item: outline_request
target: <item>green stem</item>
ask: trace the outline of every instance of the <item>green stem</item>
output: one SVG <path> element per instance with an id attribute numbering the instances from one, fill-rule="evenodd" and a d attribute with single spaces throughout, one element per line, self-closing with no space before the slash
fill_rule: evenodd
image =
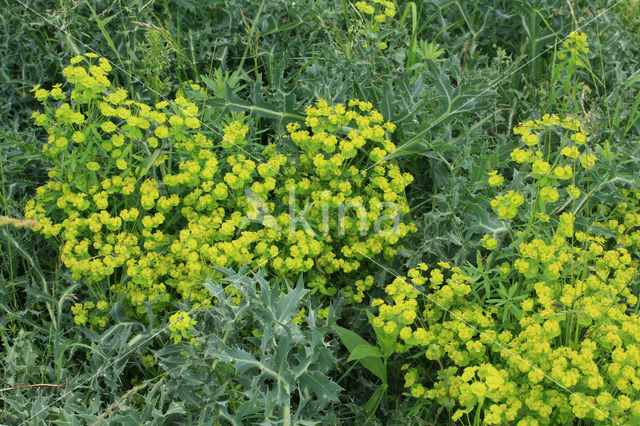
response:
<path id="1" fill-rule="evenodd" d="M 286 426 L 290 426 L 291 424 L 291 412 L 290 401 L 285 404 L 284 408 L 283 419 L 283 425 Z M 287 395 L 290 394 L 290 390 L 288 385 L 284 384 L 284 388 Z"/>
<path id="2" fill-rule="evenodd" d="M 13 310 L 19 310 L 18 303 L 15 286 L 13 266 L 13 259 L 11 247 L 11 244 L 7 244 L 8 259 L 9 269 L 9 277 L 11 285 L 11 289 L 13 301 Z M 9 207 L 7 202 L 5 189 L 4 166 L 4 162 L 0 156 L 0 194 L 2 197 L 2 201 L 5 213 L 8 216 L 10 216 Z M 6 228 L 7 235 L 9 235 L 9 226 L 7 223 Z"/>

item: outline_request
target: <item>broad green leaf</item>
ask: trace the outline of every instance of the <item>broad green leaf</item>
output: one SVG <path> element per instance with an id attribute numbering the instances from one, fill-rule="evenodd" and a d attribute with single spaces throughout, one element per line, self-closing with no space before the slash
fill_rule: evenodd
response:
<path id="1" fill-rule="evenodd" d="M 392 87 L 389 83 L 385 82 L 383 86 L 383 92 L 381 101 L 380 110 L 385 120 L 390 121 L 393 119 L 394 107 L 394 95 Z"/>
<path id="2" fill-rule="evenodd" d="M 262 370 L 263 366 L 251 353 L 239 348 L 231 348 L 219 339 L 217 337 L 212 340 L 217 342 L 217 350 L 209 351 L 212 355 L 224 362 L 234 363 L 237 373 L 242 373 L 248 370 L 255 368 Z"/>
<path id="3" fill-rule="evenodd" d="M 365 344 L 363 345 L 359 345 L 355 347 L 353 351 L 350 352 L 350 356 L 348 357 L 347 362 L 350 362 L 355 360 L 359 360 L 370 357 L 377 358 L 382 358 L 383 356 L 382 352 L 376 347 L 369 344 Z"/>
<path id="4" fill-rule="evenodd" d="M 616 236 L 612 231 L 606 228 L 600 226 L 594 225 L 589 228 L 591 232 L 611 238 L 615 238 Z"/>
<path id="5" fill-rule="evenodd" d="M 470 237 L 474 233 L 482 234 L 499 235 L 507 231 L 505 224 L 495 215 L 489 210 L 491 208 L 483 208 L 475 204 L 472 208 L 475 216 L 475 220 L 469 227 L 467 232 Z"/>
<path id="6" fill-rule="evenodd" d="M 223 287 L 216 283 L 215 283 L 208 278 L 203 284 L 204 287 L 210 292 L 213 297 L 218 298 L 225 295 L 225 293 Z"/>
<path id="7" fill-rule="evenodd" d="M 142 139 L 142 132 L 139 128 L 134 126 L 130 126 L 129 130 L 129 134 L 133 137 L 137 138 L 138 139 Z"/>
<path id="8" fill-rule="evenodd" d="M 227 90 L 226 97 L 225 99 L 216 98 L 214 99 L 210 99 L 211 104 L 222 109 L 223 111 L 248 112 L 259 117 L 263 117 L 279 119 L 283 121 L 304 121 L 304 116 L 294 111 L 282 110 L 272 105 L 260 100 L 257 102 L 250 103 L 240 98 L 230 90 Z"/>
<path id="9" fill-rule="evenodd" d="M 98 142 L 102 142 L 102 137 L 101 133 L 97 130 L 97 126 L 95 125 L 93 125 L 89 128 L 93 136 Z"/>
<path id="10" fill-rule="evenodd" d="M 354 351 L 357 346 L 364 345 L 370 345 L 367 341 L 353 331 L 343 328 L 337 325 L 331 326 L 350 353 Z M 384 382 L 386 382 L 386 369 L 380 358 L 364 358 L 359 360 L 362 364 L 365 367 Z"/>

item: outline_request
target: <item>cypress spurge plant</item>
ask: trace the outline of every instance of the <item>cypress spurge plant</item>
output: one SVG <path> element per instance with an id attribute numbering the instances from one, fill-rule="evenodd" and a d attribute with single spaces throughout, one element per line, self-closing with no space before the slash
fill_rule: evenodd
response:
<path id="1" fill-rule="evenodd" d="M 504 225 L 504 233 L 482 237 L 487 257 L 475 267 L 459 268 L 442 261 L 432 268 L 422 264 L 396 279 L 384 289 L 388 298 L 372 301 L 379 311 L 373 327 L 399 340 L 396 359 L 403 367 L 408 394 L 414 398 L 433 400 L 449 409 L 452 421 L 499 424 L 517 421 L 521 424 L 569 423 L 583 419 L 628 423 L 640 420 L 640 374 L 640 319 L 637 315 L 638 260 L 640 211 L 635 192 L 625 192 L 627 200 L 619 205 L 600 203 L 594 200 L 600 184 L 590 172 L 599 160 L 587 144 L 587 136 L 577 119 L 546 116 L 539 120 L 522 123 L 514 129 L 523 143 L 510 154 L 514 165 L 510 183 L 496 171 L 489 173 L 487 191 L 495 193 L 490 204 Z M 501 313 L 502 304 L 495 304 L 497 288 L 517 286 L 518 291 L 509 297 L 518 302 L 509 319 Z M 607 216 L 590 216 L 603 210 Z"/>
<path id="2" fill-rule="evenodd" d="M 152 106 L 131 100 L 126 91 L 112 84 L 108 77 L 111 67 L 106 60 L 88 54 L 72 58 L 71 65 L 62 70 L 69 85 L 34 89 L 35 97 L 42 102 L 45 111 L 32 114 L 36 124 L 44 127 L 50 136 L 43 148 L 44 159 L 50 163 L 49 181 L 37 190 L 36 197 L 27 203 L 25 218 L 39 222 L 35 229 L 59 245 L 62 261 L 74 279 L 86 281 L 90 298 L 73 306 L 76 323 L 104 328 L 108 305 L 125 294 L 131 314 L 146 316 L 145 302 L 151 304 L 155 313 L 171 312 L 174 303 L 185 300 L 202 307 L 211 306 L 211 295 L 195 284 L 220 276 L 215 267 L 265 267 L 271 275 L 295 281 L 302 272 L 307 275 L 306 285 L 314 292 L 326 297 L 335 295 L 341 287 L 352 301 L 362 301 L 373 283 L 371 257 L 393 258 L 402 237 L 416 228 L 401 219 L 409 210 L 403 190 L 414 179 L 385 157 L 396 148 L 388 136 L 396 128 L 366 102 L 355 100 L 333 106 L 322 100 L 307 108 L 305 122 L 287 125 L 289 145 L 256 147 L 250 145 L 250 125 L 241 120 L 229 121 L 215 141 L 202 134 L 199 108 L 179 92 L 173 102 L 161 101 Z"/>

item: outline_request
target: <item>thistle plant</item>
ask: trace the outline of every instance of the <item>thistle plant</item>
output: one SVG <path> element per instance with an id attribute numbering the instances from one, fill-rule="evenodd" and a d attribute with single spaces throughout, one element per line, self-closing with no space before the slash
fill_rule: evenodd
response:
<path id="1" fill-rule="evenodd" d="M 234 294 L 241 296 L 239 300 L 226 294 L 225 287 L 209 280 L 203 285 L 218 302 L 200 315 L 208 328 L 217 332 L 201 338 L 204 357 L 214 359 L 209 361 L 211 375 L 219 375 L 221 370 L 226 372 L 225 393 L 218 392 L 222 397 L 217 400 L 217 418 L 236 424 L 251 422 L 279 423 L 289 425 L 319 419 L 332 402 L 337 402 L 341 387 L 331 380 L 327 374 L 336 366 L 330 345 L 326 340 L 330 325 L 336 318 L 332 316 L 324 320 L 319 320 L 317 310 L 307 302 L 309 291 L 300 279 L 295 288 L 284 287 L 282 291 L 279 285 L 268 281 L 261 272 L 252 277 L 229 270 L 223 270 L 225 285 L 235 288 Z M 302 303 L 305 307 L 302 316 L 299 307 Z"/>

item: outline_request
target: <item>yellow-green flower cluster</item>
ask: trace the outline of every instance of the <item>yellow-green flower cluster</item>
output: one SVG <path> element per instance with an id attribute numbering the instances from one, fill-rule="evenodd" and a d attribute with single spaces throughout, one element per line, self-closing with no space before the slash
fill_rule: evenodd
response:
<path id="1" fill-rule="evenodd" d="M 611 230 L 616 236 L 616 238 L 620 245 L 630 251 L 640 251 L 640 190 L 635 189 L 631 190 L 624 189 L 620 191 L 624 197 L 624 201 L 607 210 L 607 220 L 597 224 L 603 227 Z"/>
<path id="2" fill-rule="evenodd" d="M 582 191 L 576 186 L 580 183 L 576 178 L 576 174 L 579 170 L 579 166 L 586 170 L 593 169 L 597 158 L 586 145 L 588 133 L 582 129 L 580 121 L 571 117 L 561 119 L 556 115 L 545 114 L 540 120 L 531 120 L 520 124 L 514 128 L 514 133 L 521 136 L 522 146 L 515 148 L 510 155 L 512 161 L 519 165 L 519 172 L 532 180 L 531 190 L 527 194 L 520 188 L 499 194 L 491 201 L 491 206 L 501 219 L 508 220 L 513 219 L 518 215 L 519 209 L 525 202 L 525 196 L 538 207 L 535 213 L 542 221 L 547 217 L 545 205 L 552 205 L 561 201 L 566 193 L 568 198 L 578 199 Z M 554 145 L 548 130 L 554 127 L 560 127 L 567 131 L 561 142 L 559 147 Z M 496 171 L 491 171 L 489 181 L 490 186 L 500 186 L 504 180 Z M 542 201 L 541 206 L 537 201 Z"/>
<path id="3" fill-rule="evenodd" d="M 253 154 L 244 151 L 249 133 L 249 126 L 237 121 L 229 123 L 217 142 L 199 132 L 198 107 L 179 93 L 173 103 L 159 102 L 154 107 L 130 100 L 126 91 L 104 82 L 105 62 L 98 59 L 100 72 L 85 54 L 77 64 L 87 62 L 85 72 L 77 70 L 67 72 L 82 88 L 69 84 L 72 95 L 64 98 L 56 91 L 58 105 L 45 103 L 44 118 L 35 117 L 53 138 L 45 151 L 53 165 L 49 172 L 51 180 L 37 190 L 36 197 L 27 203 L 25 218 L 37 221 L 37 230 L 47 237 L 60 239 L 62 261 L 74 278 L 101 289 L 108 301 L 125 294 L 132 311 L 144 315 L 144 302 L 150 302 L 157 313 L 171 310 L 176 302 L 188 300 L 206 307 L 212 302 L 200 283 L 221 276 L 216 267 L 264 267 L 273 274 L 292 281 L 305 272 L 307 286 L 323 295 L 334 295 L 346 281 L 345 293 L 355 301 L 362 301 L 373 283 L 367 258 L 378 256 L 393 257 L 399 241 L 416 227 L 401 220 L 409 210 L 403 190 L 414 179 L 384 157 L 396 148 L 388 136 L 396 128 L 368 103 L 356 100 L 333 106 L 321 100 L 307 109 L 306 126 L 289 124 L 288 135 L 296 149 L 279 151 L 273 144 Z M 84 308 L 77 308 L 77 320 L 86 323 Z"/>
<path id="4" fill-rule="evenodd" d="M 370 16 L 378 23 L 385 23 L 388 19 L 393 18 L 396 14 L 396 7 L 394 2 L 386 0 L 370 0 L 366 1 L 359 1 L 355 3 L 355 6 L 362 14 Z"/>
<path id="5" fill-rule="evenodd" d="M 456 420 L 473 410 L 482 410 L 481 417 L 486 424 L 503 424 L 516 421 L 526 424 L 570 423 L 578 418 L 604 422 L 608 417 L 623 425 L 640 414 L 640 319 L 633 312 L 638 300 L 627 285 L 638 278 L 638 261 L 623 247 L 608 249 L 613 243 L 600 236 L 575 233 L 575 245 L 563 236 L 547 241 L 536 239 L 521 244 L 517 254 L 530 265 L 524 268 L 516 267 L 534 293 L 521 304 L 522 315 L 516 327 L 501 329 L 496 312 L 476 302 L 469 296 L 468 283 L 472 279 L 455 268 L 437 268 L 428 272 L 425 266 L 409 271 L 406 277 L 394 280 L 386 289 L 391 301 L 375 300 L 373 306 L 379 306 L 379 314 L 374 323 L 379 331 L 398 338 L 398 352 L 408 352 L 408 359 L 417 359 L 405 375 L 405 384 L 412 396 L 436 400 L 440 404 L 456 401 L 452 416 Z M 440 368 L 437 379 L 424 377 L 426 360 L 434 360 Z M 419 353 L 427 359 L 420 361 Z"/>
<path id="6" fill-rule="evenodd" d="M 228 149 L 234 147 L 242 147 L 246 145 L 246 141 L 245 138 L 249 129 L 249 128 L 236 120 L 225 127 L 221 144 L 222 148 Z"/>
<path id="7" fill-rule="evenodd" d="M 500 186 L 504 180 L 503 176 L 499 174 L 497 170 L 492 171 L 487 174 L 489 175 L 488 182 L 491 186 Z"/>
<path id="8" fill-rule="evenodd" d="M 74 315 L 74 322 L 79 325 L 89 325 L 91 328 L 98 329 L 104 328 L 107 323 L 107 319 L 106 312 L 109 306 L 107 302 L 103 300 L 101 300 L 96 303 L 89 301 L 82 303 L 77 303 L 70 309 Z"/>
<path id="9" fill-rule="evenodd" d="M 426 265 L 420 264 L 417 268 L 409 270 L 406 277 L 396 278 L 385 290 L 391 301 L 387 303 L 381 299 L 373 300 L 373 306 L 378 306 L 379 314 L 374 320 L 374 325 L 379 331 L 398 339 L 397 353 L 410 353 L 418 349 L 430 360 L 438 360 L 445 357 L 462 366 L 477 362 L 486 357 L 488 340 L 478 330 L 491 329 L 495 324 L 490 312 L 478 308 L 469 300 L 471 276 L 466 275 L 459 267 L 453 267 L 445 262 L 440 262 L 436 268 L 430 270 Z M 426 394 L 423 385 L 418 382 L 417 369 L 410 372 L 405 384 L 409 388 L 412 395 L 423 398 Z"/>
<path id="10" fill-rule="evenodd" d="M 174 340 L 174 343 L 178 343 L 184 339 L 190 341 L 194 339 L 192 331 L 195 329 L 196 321 L 190 317 L 188 313 L 183 311 L 178 311 L 170 316 L 169 321 L 169 329 L 171 333 L 170 337 Z"/>
<path id="11" fill-rule="evenodd" d="M 489 235 L 490 234 L 486 234 L 482 237 L 481 242 L 484 248 L 488 250 L 492 250 L 496 249 L 498 245 L 498 241 L 494 238 Z"/>
<path id="12" fill-rule="evenodd" d="M 567 56 L 569 54 L 575 57 L 579 55 L 584 55 L 588 54 L 589 50 L 589 45 L 587 41 L 587 36 L 585 32 L 580 32 L 572 31 L 566 39 L 562 43 L 562 50 L 558 54 L 559 59 L 565 59 Z M 581 61 L 579 65 L 583 65 Z"/>
<path id="13" fill-rule="evenodd" d="M 531 205 L 522 219 L 528 226 L 513 234 L 512 245 L 502 248 L 510 262 L 464 271 L 441 261 L 434 270 L 421 265 L 386 286 L 387 299 L 373 301 L 379 312 L 373 323 L 377 332 L 397 341 L 397 356 L 413 361 L 405 363 L 405 386 L 412 397 L 429 399 L 449 408 L 454 422 L 470 414 L 489 424 L 566 424 L 578 421 L 630 423 L 640 418 L 640 320 L 636 313 L 638 298 L 632 285 L 640 278 L 638 251 L 640 247 L 640 190 L 622 191 L 625 202 L 594 207 L 607 218 L 593 224 L 594 229 L 607 229 L 606 234 L 585 232 L 577 216 L 583 214 L 578 210 L 553 208 L 553 221 L 545 211 L 544 204 L 559 202 L 561 190 L 566 189 L 565 206 L 581 194 L 579 187 L 586 172 L 575 164 L 588 153 L 585 147 L 586 136 L 577 120 L 545 115 L 541 120 L 524 123 L 516 128 L 524 144 L 510 154 L 513 160 L 524 165 L 530 183 L 520 190 L 531 197 Z M 477 282 L 486 282 L 515 289 L 520 294 L 513 323 L 505 321 L 503 313 L 487 305 Z M 525 198 L 511 190 L 493 200 L 492 205 L 502 219 L 515 217 Z M 529 136 L 550 126 L 561 126 L 568 131 L 559 147 L 551 145 L 549 135 Z M 487 233 L 480 241 L 486 250 L 495 250 L 498 241 Z"/>
<path id="14" fill-rule="evenodd" d="M 347 105 L 329 106 L 326 101 L 320 100 L 313 106 L 307 108 L 306 130 L 295 122 L 287 126 L 291 139 L 301 150 L 299 163 L 296 168 L 289 168 L 284 171 L 287 178 L 282 186 L 276 186 L 275 195 L 286 207 L 295 201 L 300 206 L 308 205 L 304 216 L 309 227 L 302 235 L 315 234 L 314 241 L 323 242 L 311 247 L 315 253 L 313 263 L 306 260 L 305 269 L 316 264 L 317 273 L 310 286 L 325 294 L 334 294 L 338 287 L 326 279 L 329 274 L 355 272 L 367 258 L 381 254 L 389 258 L 397 252 L 392 246 L 416 227 L 412 224 L 407 225 L 399 219 L 410 211 L 403 193 L 405 188 L 413 179 L 412 175 L 400 171 L 397 165 L 382 158 L 396 148 L 386 135 L 396 129 L 392 123 L 385 123 L 381 114 L 373 110 L 370 103 L 352 99 Z M 364 293 L 371 285 L 369 278 L 356 283 L 347 293 L 354 296 L 355 300 L 361 300 Z M 286 212 L 275 219 L 283 227 L 290 227 L 292 218 Z M 268 164 L 282 155 L 271 149 L 267 152 Z M 382 153 L 380 157 L 357 156 L 357 152 Z M 273 261 L 279 263 L 280 255 Z M 282 259 L 286 267 L 287 259 Z"/>
<path id="15" fill-rule="evenodd" d="M 517 215 L 518 209 L 524 202 L 524 198 L 520 193 L 510 190 L 506 194 L 502 195 L 498 195 L 495 199 L 491 200 L 491 207 L 496 211 L 500 218 L 505 219 L 512 219 Z"/>
<path id="16" fill-rule="evenodd" d="M 363 0 L 355 2 L 354 6 L 362 19 L 367 37 L 377 39 L 377 47 L 382 50 L 387 49 L 388 45 L 385 39 L 386 37 L 380 31 L 382 26 L 394 17 L 397 14 L 395 2 L 387 0 Z"/>

